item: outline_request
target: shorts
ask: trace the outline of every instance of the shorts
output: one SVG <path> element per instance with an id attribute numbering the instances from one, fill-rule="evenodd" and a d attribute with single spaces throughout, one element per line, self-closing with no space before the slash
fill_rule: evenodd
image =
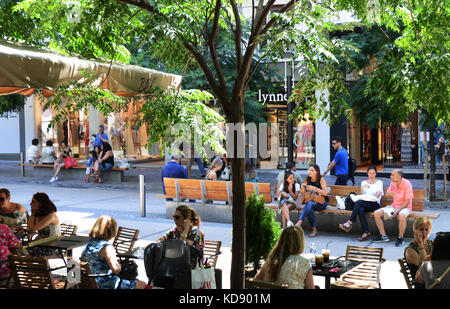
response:
<path id="1" fill-rule="evenodd" d="M 384 220 L 388 220 L 388 219 L 392 218 L 392 214 L 394 213 L 396 209 L 392 206 L 387 206 L 383 208 L 382 208 L 384 212 Z M 399 212 L 399 215 L 403 215 L 406 217 L 407 217 L 411 214 L 410 213 L 409 209 L 405 208 Z"/>
<path id="2" fill-rule="evenodd" d="M 106 172 L 110 170 L 113 166 L 111 163 L 107 163 L 103 162 L 104 163 L 100 164 L 100 168 L 101 172 Z"/>
<path id="3" fill-rule="evenodd" d="M 86 169 L 86 170 L 85 174 L 88 175 L 90 174 L 90 168 L 89 165 Z"/>

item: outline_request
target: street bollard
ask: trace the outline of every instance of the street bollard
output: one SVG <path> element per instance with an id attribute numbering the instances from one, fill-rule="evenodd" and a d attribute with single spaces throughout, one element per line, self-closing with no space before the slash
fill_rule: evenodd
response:
<path id="1" fill-rule="evenodd" d="M 146 187 L 145 182 L 144 175 L 139 175 L 140 191 L 140 203 L 141 217 L 146 217 Z"/>

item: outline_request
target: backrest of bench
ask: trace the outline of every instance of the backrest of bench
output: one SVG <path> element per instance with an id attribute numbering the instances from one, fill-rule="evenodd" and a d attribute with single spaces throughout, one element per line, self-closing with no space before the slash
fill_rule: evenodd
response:
<path id="1" fill-rule="evenodd" d="M 177 184 L 178 182 L 179 198 L 182 199 L 203 200 L 201 199 L 216 201 L 229 201 L 229 197 L 232 201 L 232 183 L 228 181 L 212 181 L 196 179 L 188 179 L 164 178 L 164 184 L 166 192 L 166 196 L 170 198 L 177 198 Z M 246 182 L 245 185 L 246 196 L 249 196 L 256 190 L 259 194 L 264 196 L 266 203 L 270 203 L 272 200 L 271 192 L 269 183 L 256 183 Z"/>
<path id="2" fill-rule="evenodd" d="M 361 194 L 361 188 L 357 186 L 347 186 L 329 185 L 328 187 L 330 188 L 329 195 L 330 196 L 329 205 L 337 205 L 337 202 L 335 198 L 336 195 L 344 198 L 348 196 L 351 192 L 355 192 L 357 194 Z M 412 211 L 423 211 L 424 201 L 424 190 L 416 189 L 412 191 L 414 195 L 412 206 Z M 386 198 L 384 195 L 381 201 L 382 206 L 390 205 L 392 202 L 392 198 Z M 384 188 L 384 194 L 386 194 L 388 188 Z"/>

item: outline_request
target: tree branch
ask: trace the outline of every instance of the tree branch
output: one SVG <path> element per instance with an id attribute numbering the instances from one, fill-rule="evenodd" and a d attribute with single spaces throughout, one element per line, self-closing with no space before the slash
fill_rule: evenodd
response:
<path id="1" fill-rule="evenodd" d="M 235 18 L 236 25 L 236 29 L 237 30 L 233 31 L 235 44 L 236 60 L 236 72 L 239 72 L 242 64 L 242 50 L 241 46 L 242 28 L 239 11 L 235 0 L 231 0 L 230 3 L 232 7 L 234 16 Z"/>
<path id="2" fill-rule="evenodd" d="M 214 18 L 213 23 L 212 30 L 209 36 L 208 44 L 213 64 L 216 71 L 220 86 L 222 92 L 226 94 L 226 84 L 221 66 L 218 60 L 216 48 L 215 44 L 215 40 L 218 32 L 218 23 L 220 15 L 221 5 L 221 0 L 217 0 L 216 5 L 214 11 Z"/>
<path id="3" fill-rule="evenodd" d="M 292 0 L 289 2 L 277 12 L 281 13 L 284 13 L 291 9 L 295 4 L 298 1 L 296 0 Z M 266 33 L 273 25 L 277 19 L 273 18 L 269 20 L 269 21 L 264 27 L 258 34 L 259 35 Z"/>

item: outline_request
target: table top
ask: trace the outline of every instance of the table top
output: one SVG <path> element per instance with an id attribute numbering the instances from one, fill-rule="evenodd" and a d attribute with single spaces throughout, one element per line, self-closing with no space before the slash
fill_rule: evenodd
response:
<path id="1" fill-rule="evenodd" d="M 86 245 L 90 238 L 89 236 L 82 236 L 75 235 L 71 236 L 65 236 L 53 241 L 42 243 L 35 246 L 40 247 L 59 249 L 63 249 L 68 250 L 80 247 Z"/>
<path id="2" fill-rule="evenodd" d="M 334 259 L 336 260 L 331 260 L 327 263 L 323 263 L 322 268 L 318 269 L 316 268 L 314 260 L 310 260 L 313 268 L 313 274 L 318 276 L 331 277 L 339 278 L 343 274 L 362 263 L 358 261 L 347 261 L 339 259 Z"/>

